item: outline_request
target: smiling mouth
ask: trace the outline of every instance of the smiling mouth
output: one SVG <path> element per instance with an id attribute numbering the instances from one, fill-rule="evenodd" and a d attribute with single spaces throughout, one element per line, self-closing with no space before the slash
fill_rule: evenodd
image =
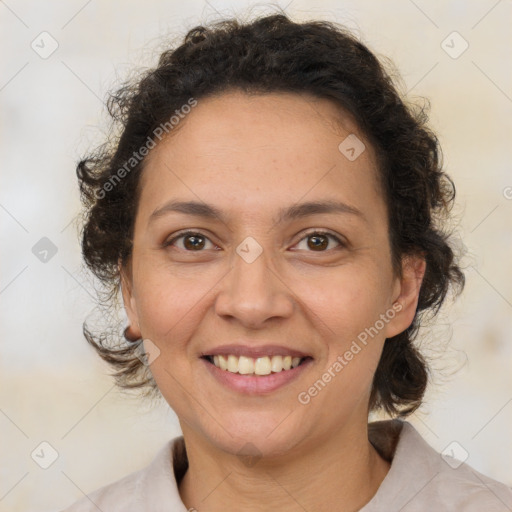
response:
<path id="1" fill-rule="evenodd" d="M 301 365 L 307 360 L 312 359 L 310 356 L 301 358 L 289 356 L 267 356 L 255 358 L 243 356 L 229 355 L 207 355 L 201 357 L 213 365 L 222 370 L 241 375 L 254 376 L 262 376 L 289 371 Z"/>

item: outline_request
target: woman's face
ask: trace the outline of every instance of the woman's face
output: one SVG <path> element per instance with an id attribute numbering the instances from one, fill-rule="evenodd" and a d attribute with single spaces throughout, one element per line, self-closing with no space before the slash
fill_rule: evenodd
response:
<path id="1" fill-rule="evenodd" d="M 142 336 L 150 354 L 150 368 L 159 389 L 180 420 L 185 436 L 188 432 L 227 452 L 236 453 L 248 442 L 262 455 L 283 453 L 298 447 L 305 449 L 339 433 L 341 425 L 366 425 L 372 381 L 385 340 L 406 329 L 413 319 L 422 272 L 422 261 L 404 267 L 404 278 L 398 279 L 392 271 L 385 200 L 378 179 L 374 152 L 354 123 L 328 100 L 294 94 L 247 95 L 233 92 L 199 101 L 178 127 L 149 154 L 143 174 L 141 195 L 136 218 L 131 270 L 124 269 L 123 297 L 133 330 Z M 296 368 L 276 372 L 288 355 L 308 358 Z M 218 368 L 203 356 L 223 355 L 234 372 Z M 172 209 L 169 203 L 195 203 L 186 207 Z M 307 204 L 327 202 L 337 208 Z M 187 229 L 196 234 L 179 237 Z"/>

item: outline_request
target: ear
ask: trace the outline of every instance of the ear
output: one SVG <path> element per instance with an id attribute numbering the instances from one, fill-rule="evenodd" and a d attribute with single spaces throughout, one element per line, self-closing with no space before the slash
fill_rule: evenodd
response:
<path id="1" fill-rule="evenodd" d="M 396 312 L 396 314 L 386 327 L 386 338 L 390 338 L 399 334 L 408 328 L 411 324 L 415 315 L 421 286 L 426 268 L 426 261 L 422 255 L 406 255 L 402 260 L 402 277 L 396 279 L 394 293 L 393 308 Z"/>
<path id="2" fill-rule="evenodd" d="M 135 297 L 133 293 L 133 286 L 131 274 L 131 265 L 129 262 L 125 267 L 119 260 L 118 264 L 121 281 L 121 288 L 124 306 L 126 312 L 128 317 L 130 332 L 137 338 L 142 338 L 137 311 L 137 306 Z"/>

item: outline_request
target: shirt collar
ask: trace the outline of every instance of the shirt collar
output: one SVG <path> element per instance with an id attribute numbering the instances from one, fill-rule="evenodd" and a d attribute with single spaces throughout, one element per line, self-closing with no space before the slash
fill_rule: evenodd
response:
<path id="1" fill-rule="evenodd" d="M 185 444 L 183 436 L 177 436 L 168 442 L 157 454 L 151 463 L 141 475 L 137 482 L 136 491 L 137 501 L 148 509 L 156 512 L 172 510 L 176 512 L 188 512 L 180 497 L 178 487 L 188 467 L 188 462 Z M 399 419 L 386 420 L 369 423 L 368 428 L 368 438 L 380 455 L 391 463 L 397 450 L 403 451 L 400 445 L 402 428 L 406 425 L 415 431 L 411 425 Z"/>

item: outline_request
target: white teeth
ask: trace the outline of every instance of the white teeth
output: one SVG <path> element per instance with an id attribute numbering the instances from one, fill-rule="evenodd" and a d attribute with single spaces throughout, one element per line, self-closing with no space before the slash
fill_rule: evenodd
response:
<path id="1" fill-rule="evenodd" d="M 227 360 L 223 355 L 219 355 L 218 357 L 218 361 L 219 365 L 218 366 L 215 362 L 215 357 L 214 359 L 214 363 L 215 365 L 220 367 L 223 370 L 227 370 L 228 365 L 227 364 Z"/>
<path id="2" fill-rule="evenodd" d="M 283 356 L 268 356 L 260 357 L 255 359 L 250 357 L 244 356 L 238 357 L 234 355 L 222 356 L 224 355 L 215 355 L 213 358 L 213 364 L 222 370 L 226 370 L 233 373 L 238 373 L 244 375 L 267 375 L 285 370 L 289 370 L 298 366 L 301 360 L 301 357 Z"/>
<path id="3" fill-rule="evenodd" d="M 237 357 L 233 355 L 229 355 L 228 357 L 227 364 L 227 370 L 231 372 L 236 373 L 238 372 L 238 359 Z"/>
<path id="4" fill-rule="evenodd" d="M 283 360 L 282 356 L 273 356 L 271 362 L 271 370 L 274 372 L 278 372 L 282 370 L 283 368 Z"/>
<path id="5" fill-rule="evenodd" d="M 241 374 L 249 374 L 254 373 L 255 366 L 253 358 L 249 358 L 241 355 L 238 361 L 238 372 Z"/>
<path id="6" fill-rule="evenodd" d="M 266 356 L 264 357 L 257 358 L 254 367 L 254 373 L 257 375 L 267 375 L 271 373 L 271 366 L 270 357 Z"/>

